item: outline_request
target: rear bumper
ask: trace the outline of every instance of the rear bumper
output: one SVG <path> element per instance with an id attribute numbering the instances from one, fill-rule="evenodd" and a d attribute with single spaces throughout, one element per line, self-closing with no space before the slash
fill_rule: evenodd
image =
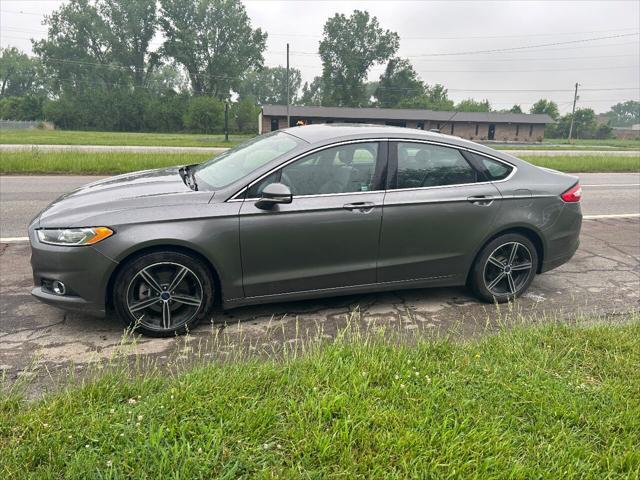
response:
<path id="1" fill-rule="evenodd" d="M 579 246 L 579 238 L 576 242 L 575 247 L 563 255 L 550 259 L 544 260 L 540 269 L 540 273 L 546 272 L 556 268 L 566 263 L 573 257 Z"/>
<path id="2" fill-rule="evenodd" d="M 65 247 L 43 244 L 37 239 L 34 231 L 30 229 L 29 235 L 31 244 L 31 262 L 33 273 L 34 287 L 31 294 L 42 302 L 64 309 L 78 311 L 93 315 L 104 316 L 106 311 L 106 291 L 110 276 L 117 266 L 116 262 L 105 256 L 92 247 Z M 55 280 L 63 282 L 66 288 L 66 295 L 57 295 L 50 289 L 50 283 Z"/>
<path id="3" fill-rule="evenodd" d="M 547 233 L 547 242 L 540 271 L 542 273 L 556 268 L 569 261 L 578 249 L 580 242 L 579 238 L 582 224 L 582 215 L 579 203 L 566 203 L 557 220 Z"/>

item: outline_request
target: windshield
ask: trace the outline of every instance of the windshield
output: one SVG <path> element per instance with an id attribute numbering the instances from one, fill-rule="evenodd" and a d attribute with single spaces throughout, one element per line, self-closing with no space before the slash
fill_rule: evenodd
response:
<path id="1" fill-rule="evenodd" d="M 235 182 L 280 156 L 294 149 L 301 141 L 294 137 L 282 132 L 273 132 L 266 135 L 260 136 L 235 147 L 212 159 L 201 164 L 194 168 L 194 172 L 198 181 L 202 181 L 213 189 L 220 189 Z"/>

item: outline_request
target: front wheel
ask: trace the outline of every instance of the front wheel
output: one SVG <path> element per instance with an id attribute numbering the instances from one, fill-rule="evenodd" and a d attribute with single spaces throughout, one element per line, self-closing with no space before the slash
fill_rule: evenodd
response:
<path id="1" fill-rule="evenodd" d="M 485 301 L 490 302 L 504 303 L 517 297 L 525 292 L 533 280 L 538 262 L 538 255 L 534 244 L 525 236 L 513 233 L 500 236 L 488 243 L 482 250 L 478 256 L 471 272 L 471 286 L 477 296 Z"/>
<path id="2" fill-rule="evenodd" d="M 119 273 L 114 284 L 113 301 L 115 310 L 119 318 L 128 326 L 146 335 L 164 337 L 182 334 L 193 328 L 203 319 L 211 314 L 214 296 L 214 287 L 210 272 L 197 258 L 187 254 L 169 251 L 158 251 L 142 255 L 128 262 Z"/>

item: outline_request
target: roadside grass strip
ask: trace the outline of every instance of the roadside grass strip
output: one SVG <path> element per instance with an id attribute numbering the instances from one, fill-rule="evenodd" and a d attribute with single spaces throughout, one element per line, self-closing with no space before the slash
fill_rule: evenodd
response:
<path id="1" fill-rule="evenodd" d="M 253 137 L 253 135 L 230 135 L 229 142 L 225 142 L 223 134 L 142 133 L 112 132 L 77 131 L 53 130 L 43 130 L 32 129 L 28 130 L 0 130 L 0 144 L 33 144 L 62 145 L 99 145 L 122 146 L 179 146 L 202 147 L 229 147 L 239 142 Z"/>
<path id="2" fill-rule="evenodd" d="M 70 174 L 86 175 L 93 174 L 108 175 L 126 173 L 134 171 L 199 163 L 215 156 L 210 154 L 185 153 L 181 154 L 135 153 L 113 152 L 88 153 L 82 152 L 42 152 L 35 148 L 30 151 L 24 152 L 1 152 L 0 157 L 0 174 Z"/>
<path id="3" fill-rule="evenodd" d="M 234 344 L 217 344 L 214 356 L 175 371 L 165 359 L 161 368 L 139 371 L 128 362 L 105 367 L 93 377 L 69 380 L 71 385 L 36 401 L 26 401 L 15 387 L 6 386 L 0 400 L 0 478 L 350 478 L 377 479 L 400 478 L 536 478 L 589 479 L 640 478 L 640 315 L 633 313 L 616 317 L 616 326 L 602 324 L 597 318 L 578 319 L 570 326 L 559 321 L 533 319 L 466 341 L 417 334 L 404 342 L 378 329 L 368 333 L 342 332 L 330 341 L 321 337 L 272 355 L 233 355 Z"/>
<path id="4" fill-rule="evenodd" d="M 535 156 L 519 155 L 517 157 L 535 165 L 565 172 L 582 173 L 614 173 L 619 172 L 623 173 L 636 172 L 640 172 L 640 156 L 634 157 L 622 157 L 602 155 L 603 156 Z"/>
<path id="5" fill-rule="evenodd" d="M 198 163 L 213 157 L 211 153 L 143 153 L 121 152 L 44 152 L 35 147 L 29 151 L 4 152 L 0 153 L 0 173 L 5 175 L 14 174 L 99 174 L 106 175 L 124 173 L 132 171 Z M 640 172 L 640 157 L 589 156 L 534 156 L 520 155 L 521 158 L 533 164 L 562 171 L 576 173 L 599 172 Z"/>
<path id="6" fill-rule="evenodd" d="M 542 143 L 530 144 L 517 144 L 509 145 L 501 144 L 496 148 L 507 150 L 513 149 L 516 150 L 523 150 L 527 149 L 534 150 L 597 150 L 611 149 L 612 151 L 619 150 L 640 150 L 640 139 L 582 139 L 572 140 L 571 143 L 566 139 L 545 138 Z"/>

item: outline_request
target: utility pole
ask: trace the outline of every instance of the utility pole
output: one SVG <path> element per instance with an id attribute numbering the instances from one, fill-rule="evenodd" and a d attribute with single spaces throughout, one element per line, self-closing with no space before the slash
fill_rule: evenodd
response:
<path id="1" fill-rule="evenodd" d="M 224 125 L 225 142 L 229 142 L 228 134 L 229 136 L 228 119 L 228 115 L 229 105 L 228 101 L 225 101 L 224 123 Z"/>
<path id="2" fill-rule="evenodd" d="M 287 124 L 287 128 L 291 127 L 290 126 L 290 94 L 289 87 L 290 83 L 289 76 L 289 69 L 290 71 L 289 64 L 289 43 L 287 43 L 286 48 L 286 104 Z"/>
<path id="3" fill-rule="evenodd" d="M 573 131 L 574 123 L 574 118 L 575 114 L 576 104 L 578 97 L 578 91 L 579 83 L 576 82 L 575 87 L 574 98 L 573 103 L 571 120 L 569 133 L 568 138 L 568 142 L 571 143 Z"/>

